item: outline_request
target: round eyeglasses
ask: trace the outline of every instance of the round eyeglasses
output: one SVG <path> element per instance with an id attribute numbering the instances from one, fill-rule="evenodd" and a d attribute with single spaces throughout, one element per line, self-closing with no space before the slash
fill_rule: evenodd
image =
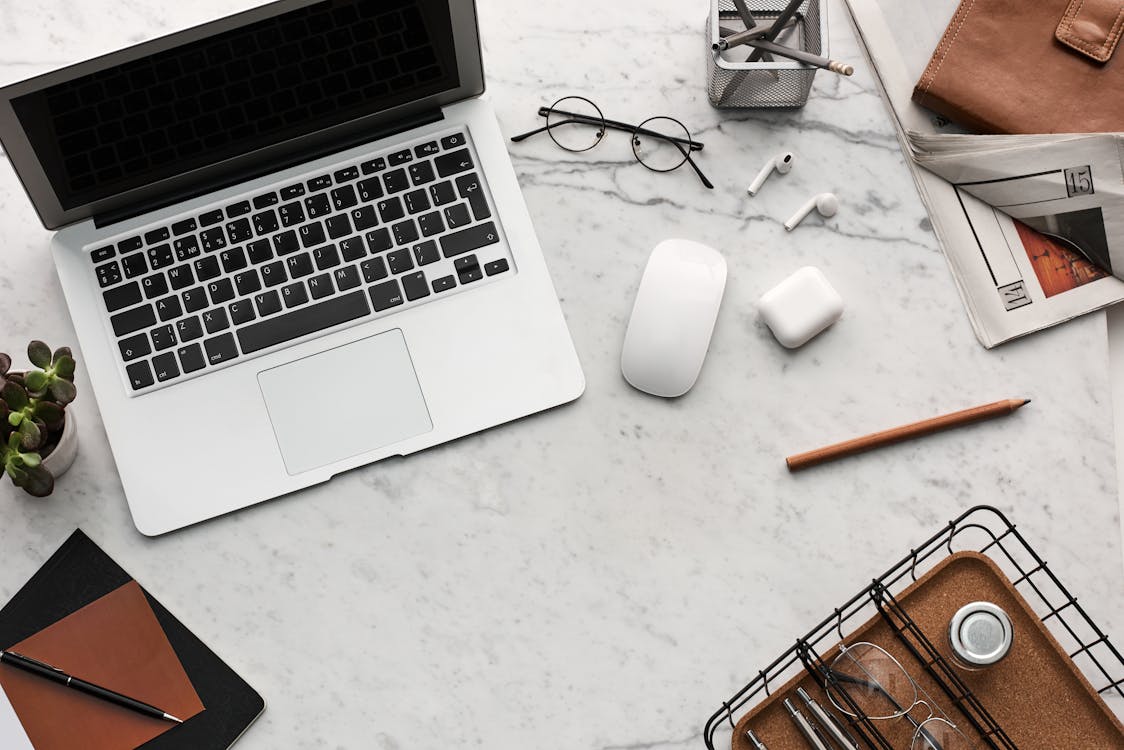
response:
<path id="1" fill-rule="evenodd" d="M 512 137 L 511 141 L 516 142 L 545 131 L 559 147 L 572 152 L 588 151 L 599 144 L 609 128 L 630 132 L 633 156 L 645 167 L 654 172 L 671 172 L 686 163 L 690 165 L 707 188 L 713 189 L 713 185 L 705 176 L 690 156 L 692 151 L 702 151 L 703 144 L 694 140 L 688 130 L 679 120 L 666 116 L 653 116 L 636 126 L 605 118 L 600 108 L 588 98 L 577 96 L 566 96 L 549 107 L 541 107 L 538 114 L 546 118 L 546 126 Z"/>

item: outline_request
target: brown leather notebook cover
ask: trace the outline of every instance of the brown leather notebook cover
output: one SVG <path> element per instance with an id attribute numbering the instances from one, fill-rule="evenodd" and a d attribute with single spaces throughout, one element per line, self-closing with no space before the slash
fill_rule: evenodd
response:
<path id="1" fill-rule="evenodd" d="M 963 0 L 913 91 L 913 100 L 963 126 L 984 133 L 1124 132 L 1124 54 L 1116 50 L 1124 25 L 1124 0 Z"/>
<path id="2" fill-rule="evenodd" d="M 139 585 L 133 580 L 11 647 L 12 651 L 43 661 L 96 684 L 153 705 L 186 721 L 203 711 L 203 705 Z M 1 664 L 0 683 L 36 750 L 132 750 L 177 725 L 154 719 Z"/>

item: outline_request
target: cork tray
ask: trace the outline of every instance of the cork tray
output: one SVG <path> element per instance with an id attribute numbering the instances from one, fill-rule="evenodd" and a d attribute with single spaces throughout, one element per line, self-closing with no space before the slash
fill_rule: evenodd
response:
<path id="1" fill-rule="evenodd" d="M 1014 637 L 1011 651 L 1003 661 L 983 671 L 954 670 L 1020 750 L 1055 750 L 1062 747 L 1086 750 L 1119 750 L 1124 747 L 1124 727 L 1020 594 L 991 559 L 981 553 L 966 551 L 952 554 L 897 596 L 898 601 L 946 661 L 952 658 L 946 635 L 949 619 L 962 605 L 979 600 L 991 601 L 1003 608 L 1013 621 Z M 770 750 L 808 750 L 809 746 L 801 736 L 781 703 L 784 698 L 793 698 L 793 705 L 808 713 L 794 691 L 800 686 L 839 718 L 844 720 L 809 674 L 801 672 L 738 721 L 732 740 L 732 750 L 754 750 L 744 732 L 750 728 Z M 902 644 L 882 617 L 878 614 L 845 639 L 847 643 L 870 641 L 890 652 L 954 723 L 981 748 L 988 747 L 971 725 Z M 913 730 L 908 721 L 875 721 L 878 730 L 893 747 L 909 748 Z M 821 655 L 828 664 L 838 654 L 838 643 Z"/>

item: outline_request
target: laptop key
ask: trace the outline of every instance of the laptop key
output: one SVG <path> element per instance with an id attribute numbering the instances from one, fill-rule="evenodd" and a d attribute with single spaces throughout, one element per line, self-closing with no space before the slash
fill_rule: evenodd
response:
<path id="1" fill-rule="evenodd" d="M 278 210 L 282 226 L 287 227 L 301 223 L 305 220 L 305 215 L 302 207 L 299 202 L 296 201 L 283 205 Z"/>
<path id="2" fill-rule="evenodd" d="M 142 296 L 139 284 L 134 281 L 107 291 L 103 293 L 103 298 L 108 312 L 113 313 L 136 304 L 142 301 Z"/>
<path id="3" fill-rule="evenodd" d="M 491 213 L 486 198 L 480 186 L 478 177 L 474 174 L 459 176 L 456 180 L 457 189 L 461 197 L 468 200 L 474 217 L 478 222 L 491 217 Z"/>
<path id="4" fill-rule="evenodd" d="M 409 149 L 391 153 L 388 158 L 388 163 L 392 166 L 397 166 L 411 161 L 413 157 Z"/>
<path id="5" fill-rule="evenodd" d="M 414 246 L 413 249 L 414 256 L 419 266 L 426 265 L 436 262 L 441 259 L 437 247 L 436 242 L 432 240 L 428 240 Z"/>
<path id="6" fill-rule="evenodd" d="M 372 283 L 384 279 L 389 275 L 384 260 L 380 256 L 363 262 L 360 266 L 363 274 L 364 280 L 368 283 Z"/>
<path id="7" fill-rule="evenodd" d="M 509 264 L 507 258 L 503 258 L 484 264 L 484 270 L 487 276 L 492 276 L 509 270 Z"/>
<path id="8" fill-rule="evenodd" d="M 339 214 L 327 218 L 324 223 L 327 231 L 329 239 L 338 239 L 352 233 L 350 221 L 347 214 Z"/>
<path id="9" fill-rule="evenodd" d="M 183 373 L 186 374 L 202 369 L 205 365 L 205 359 L 201 347 L 197 344 L 192 344 L 188 346 L 179 348 L 177 352 Z"/>
<path id="10" fill-rule="evenodd" d="M 250 203 L 247 201 L 242 201 L 231 205 L 226 208 L 226 214 L 227 218 L 235 218 L 250 213 L 252 209 Z"/>
<path id="11" fill-rule="evenodd" d="M 144 237 L 146 244 L 153 245 L 168 240 L 170 236 L 168 227 L 162 227 L 145 233 Z"/>
<path id="12" fill-rule="evenodd" d="M 203 324 L 208 333 L 216 333 L 231 327 L 225 310 L 220 307 L 203 313 L 202 318 Z"/>
<path id="13" fill-rule="evenodd" d="M 413 220 L 408 220 L 397 223 L 392 228 L 397 244 L 401 245 L 405 245 L 419 239 L 419 234 L 417 228 Z"/>
<path id="14" fill-rule="evenodd" d="M 234 298 L 235 294 L 233 286 L 229 278 L 222 278 L 208 284 L 208 290 L 213 304 L 217 305 L 222 304 Z"/>
<path id="15" fill-rule="evenodd" d="M 208 302 L 205 290 L 202 286 L 189 289 L 181 293 L 181 298 L 184 304 L 184 308 L 187 313 L 192 313 L 200 311 L 207 306 Z"/>
<path id="16" fill-rule="evenodd" d="M 443 253 L 446 258 L 453 257 L 498 242 L 499 237 L 495 226 L 491 221 L 481 225 L 468 228 L 441 237 L 440 241 Z"/>
<path id="17" fill-rule="evenodd" d="M 367 243 L 369 252 L 373 255 L 390 249 L 393 245 L 388 228 L 384 227 L 374 231 L 369 232 L 364 236 Z"/>
<path id="18" fill-rule="evenodd" d="M 173 295 L 157 301 L 155 305 L 159 319 L 163 322 L 174 320 L 182 316 L 183 312 L 181 304 L 178 296 Z"/>
<path id="19" fill-rule="evenodd" d="M 277 235 L 272 238 L 273 246 L 278 256 L 285 255 L 299 250 L 299 246 L 296 231 L 290 230 Z"/>
<path id="20" fill-rule="evenodd" d="M 237 290 L 238 296 L 248 296 L 260 290 L 262 285 L 256 269 L 249 269 L 234 275 L 234 283 Z"/>
<path id="21" fill-rule="evenodd" d="M 278 292 L 271 290 L 254 296 L 254 303 L 259 315 L 263 317 L 279 312 L 281 309 L 281 304 Z"/>
<path id="22" fill-rule="evenodd" d="M 358 179 L 359 175 L 359 171 L 357 167 L 352 166 L 336 171 L 333 176 L 336 183 L 343 183 Z"/>
<path id="23" fill-rule="evenodd" d="M 418 189 L 405 194 L 403 198 L 406 208 L 410 214 L 414 214 L 428 210 L 430 206 L 425 189 Z"/>
<path id="24" fill-rule="evenodd" d="M 258 265 L 263 264 L 273 258 L 273 254 L 272 247 L 269 240 L 257 240 L 246 245 L 246 250 L 251 264 Z"/>
<path id="25" fill-rule="evenodd" d="M 313 264 L 312 259 L 309 253 L 302 253 L 290 257 L 286 260 L 286 264 L 289 275 L 292 279 L 297 279 L 309 275 L 313 273 Z"/>
<path id="26" fill-rule="evenodd" d="M 194 258 L 200 255 L 201 251 L 196 235 L 191 235 L 183 238 L 176 239 L 173 244 L 173 248 L 175 252 L 177 260 L 181 262 Z"/>
<path id="27" fill-rule="evenodd" d="M 422 158 L 439 153 L 440 150 L 436 141 L 432 141 L 427 143 L 416 146 L 414 150 L 415 157 Z"/>
<path id="28" fill-rule="evenodd" d="M 375 311 L 382 311 L 403 304 L 403 299 L 399 285 L 396 280 L 392 279 L 389 281 L 371 286 L 368 291 Z"/>
<path id="29" fill-rule="evenodd" d="M 410 166 L 409 171 L 412 182 L 416 186 L 427 184 L 435 179 L 433 168 L 429 161 L 414 164 Z"/>
<path id="30" fill-rule="evenodd" d="M 116 261 L 97 266 L 95 270 L 100 287 L 104 288 L 122 281 L 121 269 Z"/>
<path id="31" fill-rule="evenodd" d="M 333 273 L 337 288 L 342 292 L 359 286 L 360 282 L 359 275 L 354 265 L 350 265 L 342 268 L 336 269 Z"/>
<path id="32" fill-rule="evenodd" d="M 327 244 L 320 247 L 313 251 L 312 255 L 316 265 L 317 270 L 324 271 L 339 265 L 341 261 L 336 246 L 331 244 Z M 358 244 L 358 238 L 354 238 L 356 244 Z"/>
<path id="33" fill-rule="evenodd" d="M 387 165 L 384 157 L 377 157 L 379 158 L 362 163 L 361 167 L 363 174 L 368 175 L 385 169 Z"/>
<path id="34" fill-rule="evenodd" d="M 170 283 L 172 289 L 178 291 L 190 286 L 194 283 L 194 277 L 190 265 L 181 265 L 172 268 L 167 273 Z"/>
<path id="35" fill-rule="evenodd" d="M 461 150 L 442 154 L 433 159 L 438 173 L 442 178 L 465 171 L 472 168 L 474 164 L 467 149 L 459 149 Z"/>
<path id="36" fill-rule="evenodd" d="M 366 255 L 367 251 L 361 238 L 359 236 L 344 239 L 339 242 L 339 249 L 345 261 L 353 261 L 361 259 Z"/>
<path id="37" fill-rule="evenodd" d="M 308 218 L 316 218 L 324 216 L 331 212 L 331 204 L 327 195 L 322 193 L 305 198 L 304 203 Z"/>
<path id="38" fill-rule="evenodd" d="M 354 188 L 350 185 L 344 185 L 335 189 L 330 192 L 332 204 L 336 211 L 345 211 L 358 203 Z"/>
<path id="39" fill-rule="evenodd" d="M 193 218 L 190 218 L 173 223 L 171 227 L 173 235 L 179 236 L 197 231 L 197 221 Z"/>
<path id="40" fill-rule="evenodd" d="M 177 330 L 181 343 L 185 343 L 203 337 L 203 331 L 200 319 L 196 316 L 192 316 L 181 320 L 176 323 Z"/>
<path id="41" fill-rule="evenodd" d="M 443 206 L 456 200 L 456 194 L 451 181 L 448 180 L 432 185 L 428 189 L 434 206 Z"/>
<path id="42" fill-rule="evenodd" d="M 383 180 L 387 193 L 391 194 L 405 190 L 410 187 L 409 181 L 405 170 L 401 169 L 397 169 L 383 175 Z"/>
<path id="43" fill-rule="evenodd" d="M 379 178 L 375 177 L 358 182 L 357 186 L 359 198 L 365 203 L 369 203 L 383 196 L 383 192 Z"/>
<path id="44" fill-rule="evenodd" d="M 367 205 L 355 209 L 351 211 L 350 215 L 356 231 L 364 231 L 378 224 L 378 218 L 374 206 Z"/>
<path id="45" fill-rule="evenodd" d="M 390 272 L 396 275 L 413 269 L 414 265 L 413 260 L 409 251 L 404 249 L 391 252 L 386 256 Z"/>
<path id="46" fill-rule="evenodd" d="M 243 299 L 231 303 L 228 307 L 231 321 L 236 325 L 248 323 L 256 318 L 251 302 L 247 299 Z"/>
<path id="47" fill-rule="evenodd" d="M 221 271 L 217 257 L 213 256 L 206 256 L 194 261 L 194 266 L 197 277 L 200 282 L 208 281 L 221 275 Z"/>
<path id="48" fill-rule="evenodd" d="M 118 251 L 123 255 L 141 249 L 143 245 L 142 240 L 140 236 L 135 236 L 118 242 L 117 247 Z"/>
<path id="49" fill-rule="evenodd" d="M 276 205 L 279 201 L 277 193 L 271 192 L 254 197 L 253 202 L 254 209 L 261 209 Z"/>
<path id="50" fill-rule="evenodd" d="M 330 188 L 332 183 L 330 176 L 325 174 L 309 180 L 307 184 L 309 192 L 313 192 L 325 189 Z"/>
<path id="51" fill-rule="evenodd" d="M 298 281 L 282 288 L 281 292 L 281 296 L 286 308 L 292 308 L 307 303 L 309 298 L 307 292 L 303 283 Z"/>
<path id="52" fill-rule="evenodd" d="M 266 265 L 261 268 L 261 277 L 263 282 L 266 287 L 272 287 L 278 285 L 288 280 L 284 269 L 285 265 L 284 261 L 276 261 Z"/>
<path id="53" fill-rule="evenodd" d="M 178 377 L 180 373 L 174 353 L 169 352 L 155 356 L 152 361 L 152 366 L 158 381 L 163 382 Z"/>
<path id="54" fill-rule="evenodd" d="M 378 202 L 377 206 L 381 218 L 384 223 L 388 223 L 402 218 L 405 214 L 400 200 L 396 197 L 389 197 L 386 199 Z"/>
<path id="55" fill-rule="evenodd" d="M 411 301 L 429 296 L 430 292 L 427 281 L 423 272 L 419 272 L 401 277 L 401 281 L 407 299 Z"/>
<path id="56" fill-rule="evenodd" d="M 452 229 L 463 227 L 471 222 L 471 217 L 467 205 L 463 203 L 458 203 L 457 205 L 451 206 L 444 209 L 445 218 L 449 228 Z"/>
<path id="57" fill-rule="evenodd" d="M 147 273 L 148 269 L 144 254 L 139 252 L 125 257 L 121 260 L 126 278 L 132 278 Z"/>
<path id="58" fill-rule="evenodd" d="M 465 137 L 462 133 L 452 134 L 441 139 L 441 146 L 445 149 L 451 149 L 466 145 Z"/>
<path id="59" fill-rule="evenodd" d="M 219 256 L 224 271 L 229 274 L 241 270 L 247 266 L 247 262 L 243 248 L 237 247 L 223 251 Z"/>
<path id="60" fill-rule="evenodd" d="M 418 218 L 418 223 L 423 236 L 428 237 L 438 234 L 444 231 L 445 227 L 439 211 L 435 211 L 423 215 Z"/>
<path id="61" fill-rule="evenodd" d="M 281 200 L 290 200 L 301 196 L 305 194 L 305 188 L 303 184 L 295 184 L 283 188 L 279 191 Z"/>
<path id="62" fill-rule="evenodd" d="M 205 230 L 199 235 L 203 251 L 210 253 L 225 248 L 227 244 L 225 233 L 221 227 L 217 227 L 209 230 Z"/>
<path id="63" fill-rule="evenodd" d="M 118 344 L 123 360 L 127 362 L 137 358 L 151 353 L 151 349 L 147 335 L 142 333 L 119 341 Z"/>
<path id="64" fill-rule="evenodd" d="M 177 343 L 173 327 L 170 323 L 153 329 L 149 332 L 155 351 L 161 351 L 173 347 Z"/>
<path id="65" fill-rule="evenodd" d="M 154 381 L 149 365 L 147 361 L 140 361 L 128 366 L 126 370 L 128 378 L 133 389 L 138 390 L 152 385 Z"/>
<path id="66" fill-rule="evenodd" d="M 244 353 L 248 354 L 368 315 L 371 310 L 362 291 L 354 291 L 282 315 L 245 326 L 237 331 L 238 339 Z"/>
<path id="67" fill-rule="evenodd" d="M 331 295 L 335 290 L 332 283 L 330 274 L 324 273 L 309 279 L 308 286 L 312 299 L 318 300 Z"/>
<path id="68" fill-rule="evenodd" d="M 146 277 L 141 282 L 141 286 L 147 299 L 150 299 L 167 294 L 169 290 L 165 276 L 161 273 L 157 273 Z"/>
<path id="69" fill-rule="evenodd" d="M 99 263 L 108 260 L 116 255 L 116 250 L 112 245 L 94 250 L 89 254 L 93 263 Z"/>
<path id="70" fill-rule="evenodd" d="M 238 351 L 233 334 L 226 333 L 219 336 L 208 339 L 204 341 L 204 346 L 206 353 L 208 362 L 213 365 L 228 361 L 238 356 Z"/>
<path id="71" fill-rule="evenodd" d="M 256 232 L 259 236 L 274 233 L 279 227 L 278 219 L 276 213 L 272 208 L 254 215 L 253 220 L 254 227 Z"/>
<path id="72" fill-rule="evenodd" d="M 224 220 L 223 212 L 219 209 L 215 209 L 215 210 L 201 214 L 199 217 L 199 224 L 204 227 L 219 223 Z"/>
<path id="73" fill-rule="evenodd" d="M 456 285 L 455 276 L 450 275 L 436 279 L 432 283 L 432 288 L 435 293 L 439 293 L 454 288 Z"/>
<path id="74" fill-rule="evenodd" d="M 230 244 L 238 244 L 244 242 L 253 238 L 253 233 L 249 219 L 244 218 L 228 223 L 226 226 Z"/>
<path id="75" fill-rule="evenodd" d="M 462 285 L 473 282 L 482 278 L 482 274 L 478 260 L 475 255 L 469 255 L 456 260 L 454 264 L 459 280 Z"/>

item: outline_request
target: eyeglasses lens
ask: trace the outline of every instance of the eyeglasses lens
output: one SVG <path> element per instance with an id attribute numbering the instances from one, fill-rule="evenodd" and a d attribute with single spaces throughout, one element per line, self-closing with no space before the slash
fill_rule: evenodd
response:
<path id="1" fill-rule="evenodd" d="M 599 109 L 590 101 L 581 97 L 568 97 L 560 100 L 550 107 L 547 116 L 548 132 L 555 143 L 564 149 L 577 152 L 589 150 L 598 144 L 605 134 L 604 119 Z"/>

